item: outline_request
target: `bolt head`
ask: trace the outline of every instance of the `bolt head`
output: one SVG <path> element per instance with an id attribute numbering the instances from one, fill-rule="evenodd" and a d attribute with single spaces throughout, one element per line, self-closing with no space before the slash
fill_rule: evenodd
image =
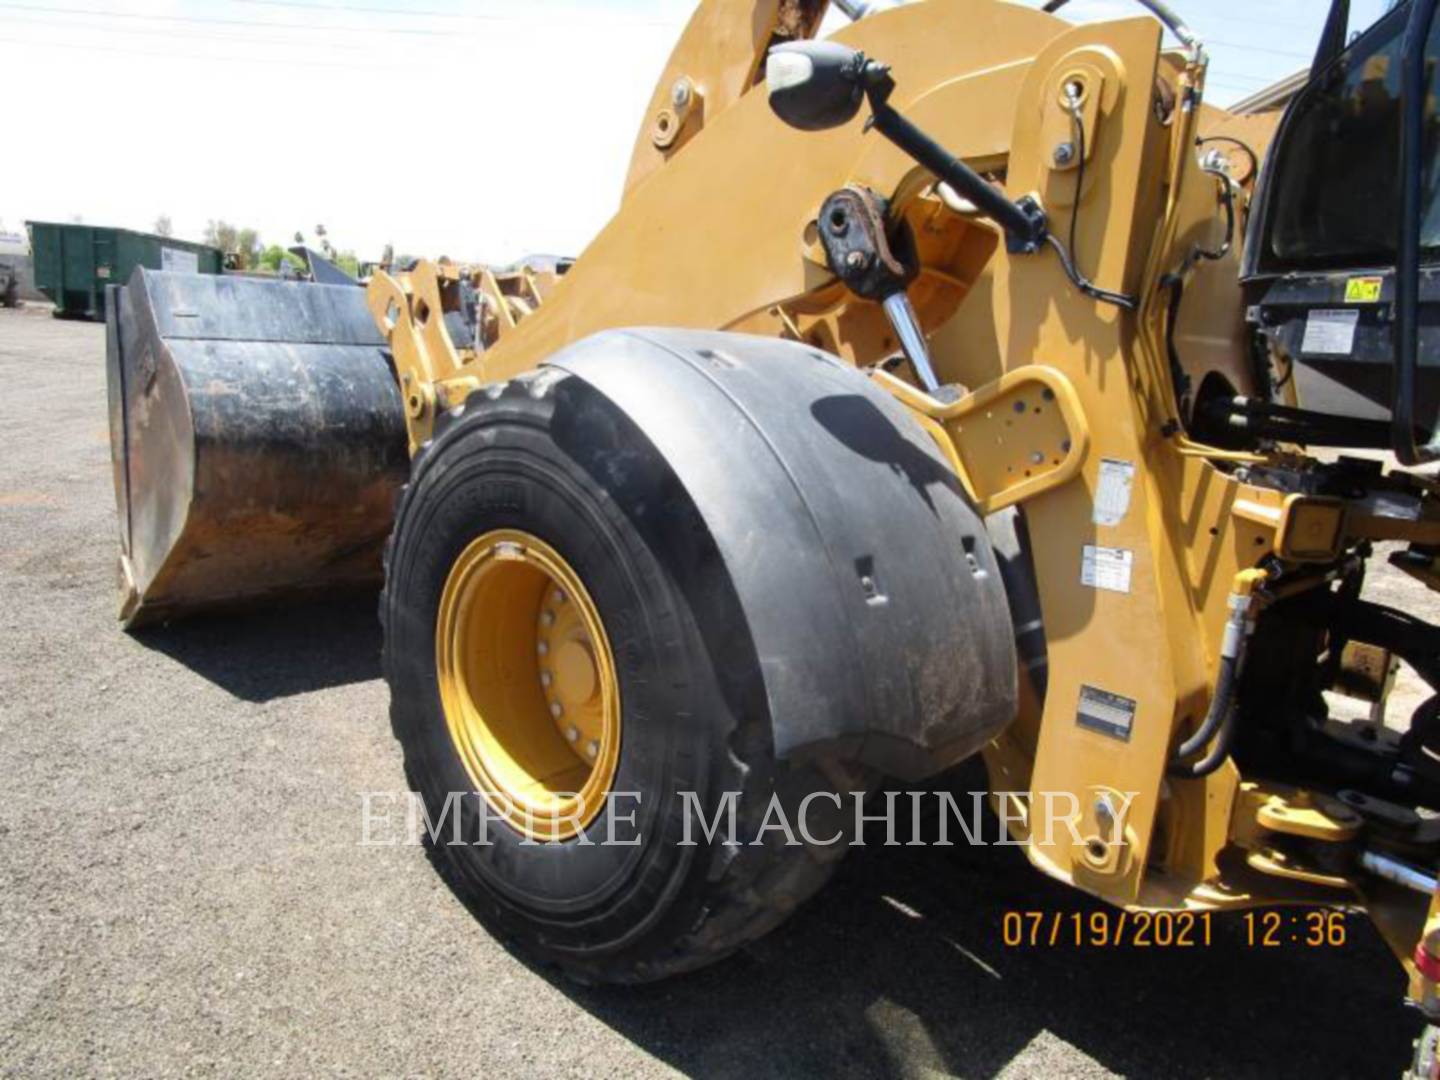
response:
<path id="1" fill-rule="evenodd" d="M 563 706 L 558 702 L 552 702 L 549 707 L 549 711 L 553 717 L 557 718 L 561 716 L 563 712 Z"/>
<path id="2" fill-rule="evenodd" d="M 692 84 L 688 78 L 682 77 L 673 84 L 671 92 L 672 103 L 678 109 L 683 109 L 690 103 L 693 92 Z"/>
<path id="3" fill-rule="evenodd" d="M 586 755 L 592 759 L 598 756 L 599 748 L 599 742 L 596 740 L 591 740 L 586 747 Z"/>
<path id="4" fill-rule="evenodd" d="M 1067 141 L 1059 143 L 1054 149 L 1052 156 L 1055 166 L 1067 166 L 1074 162 L 1076 155 L 1076 147 L 1072 142 Z"/>
<path id="5" fill-rule="evenodd" d="M 578 741 L 580 734 L 578 728 L 572 725 L 567 728 L 566 733 L 567 741 L 574 743 Z"/>

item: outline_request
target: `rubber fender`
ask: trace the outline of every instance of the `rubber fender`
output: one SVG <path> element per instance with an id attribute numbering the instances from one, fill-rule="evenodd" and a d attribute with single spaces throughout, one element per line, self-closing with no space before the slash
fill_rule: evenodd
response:
<path id="1" fill-rule="evenodd" d="M 903 779 L 923 779 L 969 756 L 998 734 L 1016 714 L 1017 672 L 1013 627 L 1002 579 L 985 527 L 938 449 L 906 409 L 859 371 L 814 348 L 776 339 L 706 331 L 638 329 L 604 332 L 567 347 L 549 360 L 618 408 L 655 451 L 612 466 L 617 469 L 668 467 L 698 510 L 734 595 L 740 625 L 708 628 L 707 636 L 752 644 L 778 757 L 797 759 L 818 755 L 858 761 Z"/>

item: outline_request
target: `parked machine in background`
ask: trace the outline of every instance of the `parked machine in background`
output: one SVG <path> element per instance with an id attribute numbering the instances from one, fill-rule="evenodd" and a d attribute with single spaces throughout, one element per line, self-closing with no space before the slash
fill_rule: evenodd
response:
<path id="1" fill-rule="evenodd" d="M 440 262 L 375 273 L 367 288 L 232 282 L 141 269 L 112 294 L 109 365 L 126 622 L 360 581 L 383 572 L 384 667 L 409 780 L 437 820 L 458 809 L 468 844 L 439 846 L 455 888 L 524 949 L 593 981 L 649 981 L 715 961 L 778 924 L 829 878 L 853 829 L 848 804 L 895 777 L 917 783 L 980 753 L 997 808 L 1038 869 L 1127 911 L 1220 911 L 1282 904 L 1366 908 L 1404 967 L 1413 1003 L 1440 1016 L 1440 695 L 1405 717 L 1386 712 L 1384 672 L 1400 659 L 1440 687 L 1440 627 L 1360 597 L 1367 568 L 1383 553 L 1425 595 L 1440 584 L 1440 487 L 1413 465 L 1434 459 L 1431 223 L 1436 211 L 1433 0 L 1409 0 L 1349 44 L 1338 0 L 1310 80 L 1272 132 L 1205 105 L 1205 48 L 1164 3 L 1145 1 L 1182 45 L 1171 50 L 1149 14 L 1074 27 L 1048 13 L 994 0 L 842 6 L 855 23 L 817 43 L 822 0 L 704 0 L 663 71 L 638 136 L 620 211 L 563 275 L 470 273 Z M 1330 411 L 1295 390 L 1298 363 L 1354 388 L 1378 413 Z M 836 808 L 799 843 L 754 842 L 771 808 Z M 711 821 L 729 809 L 745 842 L 677 843 L 690 807 Z M 639 793 L 624 845 L 596 843 L 618 792 Z M 1332 714 L 1325 694 L 1360 687 L 1371 697 L 1361 720 Z M 1042 828 L 1036 815 L 1060 799 L 1064 827 Z M 1358 123 L 1370 162 L 1348 152 Z"/>

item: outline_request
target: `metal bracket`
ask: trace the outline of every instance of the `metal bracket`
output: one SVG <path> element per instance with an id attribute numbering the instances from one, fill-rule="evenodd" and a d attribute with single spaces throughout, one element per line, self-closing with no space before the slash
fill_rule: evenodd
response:
<path id="1" fill-rule="evenodd" d="M 1015 369 L 952 403 L 944 403 L 879 369 L 870 373 L 884 388 L 917 413 L 948 457 L 980 513 L 987 515 L 1062 485 L 1079 473 L 1089 450 L 1090 434 L 1079 398 L 1068 378 L 1056 368 L 1034 365 Z"/>
<path id="2" fill-rule="evenodd" d="M 454 267 L 422 261 L 409 272 L 395 276 L 378 270 L 367 288 L 366 302 L 373 318 L 388 341 L 404 402 L 411 457 L 432 435 L 437 406 L 444 409 L 460 401 L 482 383 L 477 374 L 464 373 L 461 359 L 444 326 L 441 277 L 458 281 L 459 271 Z"/>

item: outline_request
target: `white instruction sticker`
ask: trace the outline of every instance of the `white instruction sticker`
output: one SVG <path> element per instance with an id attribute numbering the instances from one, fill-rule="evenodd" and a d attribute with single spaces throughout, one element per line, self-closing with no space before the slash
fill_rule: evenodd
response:
<path id="1" fill-rule="evenodd" d="M 1083 551 L 1081 580 L 1083 585 L 1093 588 L 1124 593 L 1130 593 L 1133 562 L 1133 550 L 1085 545 Z"/>
<path id="2" fill-rule="evenodd" d="M 1351 355 L 1360 312 L 1355 309 L 1317 309 L 1308 312 L 1301 351 L 1307 354 L 1336 355 Z"/>
<path id="3" fill-rule="evenodd" d="M 198 273 L 198 256 L 196 252 L 162 247 L 161 254 L 162 270 L 169 271 L 192 273 Z"/>
<path id="4" fill-rule="evenodd" d="M 1134 463 L 1126 461 L 1106 458 L 1101 460 L 1093 511 L 1093 524 L 1105 526 L 1116 526 L 1122 521 L 1129 509 L 1135 471 Z"/>

